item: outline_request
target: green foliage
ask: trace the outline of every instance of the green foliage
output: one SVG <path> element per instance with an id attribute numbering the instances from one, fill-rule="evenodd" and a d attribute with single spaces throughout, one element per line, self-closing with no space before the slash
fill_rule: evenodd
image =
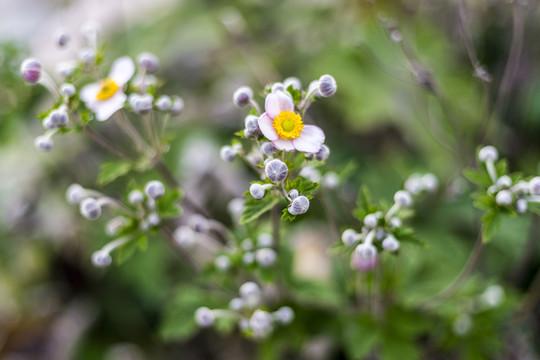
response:
<path id="1" fill-rule="evenodd" d="M 179 204 L 183 196 L 181 190 L 177 188 L 167 190 L 161 198 L 157 200 L 157 207 L 160 218 L 173 218 L 178 216 L 182 213 L 182 209 Z"/>
<path id="2" fill-rule="evenodd" d="M 241 225 L 246 224 L 255 220 L 278 204 L 280 200 L 278 197 L 272 195 L 268 195 L 259 200 L 252 198 L 250 198 L 244 202 L 244 210 L 241 217 L 240 222 Z"/>
<path id="3" fill-rule="evenodd" d="M 295 104 L 299 104 L 302 99 L 302 95 L 300 91 L 297 89 L 295 89 L 291 84 L 286 90 L 289 92 L 292 97 Z"/>
<path id="4" fill-rule="evenodd" d="M 357 203 L 357 208 L 353 212 L 353 216 L 361 222 L 365 216 L 372 213 L 376 212 L 378 209 L 378 207 L 372 203 L 370 196 L 369 191 L 366 186 L 361 186 L 358 194 Z"/>
<path id="5" fill-rule="evenodd" d="M 133 165 L 132 163 L 125 161 L 114 161 L 112 162 L 106 162 L 102 164 L 98 178 L 98 185 L 102 186 L 112 182 L 122 176 L 126 175 L 132 169 Z"/>
<path id="6" fill-rule="evenodd" d="M 148 247 L 148 239 L 145 234 L 141 234 L 134 237 L 121 246 L 116 249 L 117 252 L 115 258 L 118 265 L 122 264 L 134 255 L 135 251 L 138 249 L 142 251 L 146 251 Z"/>

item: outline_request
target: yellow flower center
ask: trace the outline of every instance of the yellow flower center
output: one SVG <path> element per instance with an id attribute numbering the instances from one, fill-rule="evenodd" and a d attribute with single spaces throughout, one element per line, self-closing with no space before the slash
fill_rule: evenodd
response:
<path id="1" fill-rule="evenodd" d="M 101 101 L 106 100 L 110 98 L 118 91 L 119 87 L 111 78 L 105 78 L 101 83 L 101 88 L 97 95 L 96 96 L 97 100 Z"/>
<path id="2" fill-rule="evenodd" d="M 292 140 L 300 136 L 304 126 L 300 115 L 289 110 L 285 110 L 287 111 L 282 111 L 274 118 L 273 122 L 273 126 L 276 131 L 278 136 L 282 139 Z"/>

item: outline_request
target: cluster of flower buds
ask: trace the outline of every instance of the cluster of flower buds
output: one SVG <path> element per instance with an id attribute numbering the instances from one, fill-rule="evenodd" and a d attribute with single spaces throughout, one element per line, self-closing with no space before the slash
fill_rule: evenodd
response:
<path id="1" fill-rule="evenodd" d="M 73 49 L 78 58 L 57 63 L 57 71 L 60 78 L 60 85 L 46 72 L 38 59 L 30 58 L 23 61 L 20 68 L 22 78 L 31 85 L 41 84 L 56 98 L 55 107 L 49 110 L 41 116 L 45 133 L 35 139 L 35 145 L 39 150 L 50 151 L 54 145 L 52 138 L 61 127 L 71 130 L 78 130 L 80 125 L 85 126 L 88 121 L 94 118 L 100 121 L 108 120 L 113 114 L 122 109 L 130 109 L 137 114 L 144 115 L 153 110 L 165 113 L 160 127 L 156 119 L 147 126 L 148 137 L 156 137 L 152 140 L 155 147 L 159 146 L 156 127 L 165 128 L 169 115 L 177 116 L 183 111 L 184 101 L 176 96 L 163 95 L 156 97 L 157 78 L 153 75 L 159 68 L 159 60 L 155 55 L 145 52 L 138 55 L 135 63 L 130 57 L 124 56 L 114 61 L 107 77 L 85 85 L 78 89 L 73 84 L 80 83 L 81 78 L 98 73 L 103 57 L 98 47 L 99 25 L 93 22 L 85 22 L 81 29 L 84 40 L 82 49 Z M 71 36 L 66 29 L 59 29 L 55 36 L 56 45 L 63 49 L 69 48 Z M 133 130 L 123 130 L 133 139 Z M 80 106 L 80 99 L 86 107 Z"/>
<path id="2" fill-rule="evenodd" d="M 125 204 L 118 200 L 105 195 L 95 190 L 85 188 L 78 184 L 73 184 L 69 186 L 66 192 L 66 198 L 69 203 L 79 205 L 79 209 L 82 216 L 90 220 L 97 220 L 101 215 L 103 206 L 108 206 L 123 214 L 120 216 L 114 217 L 106 224 L 105 229 L 108 236 L 115 237 L 122 235 L 125 229 L 132 227 L 134 233 L 138 231 L 145 231 L 152 227 L 158 227 L 161 220 L 158 214 L 156 201 L 162 197 L 165 193 L 165 186 L 159 181 L 154 180 L 147 183 L 144 188 L 144 191 L 138 190 L 131 191 L 128 196 L 128 202 L 131 206 Z M 100 250 L 95 252 L 92 257 L 93 264 L 98 267 L 105 267 L 110 265 L 112 261 L 110 254 L 113 250 L 123 245 L 127 242 L 131 240 L 134 236 L 121 236 L 108 244 Z"/>
<path id="3" fill-rule="evenodd" d="M 362 220 L 363 224 L 361 232 L 351 229 L 347 229 L 342 233 L 341 240 L 346 247 L 355 247 L 351 259 L 351 267 L 356 270 L 363 271 L 367 271 L 372 269 L 376 266 L 379 252 L 383 250 L 392 253 L 398 252 L 400 245 L 400 229 L 402 229 L 404 217 L 399 210 L 409 208 L 413 205 L 413 197 L 410 191 L 406 190 L 399 190 L 394 195 L 394 203 L 386 212 L 378 211 L 365 215 Z M 414 188 L 414 193 L 419 194 L 424 191 L 434 192 L 437 188 L 437 178 L 432 174 L 428 174 L 424 175 L 414 174 L 404 183 L 406 188 Z"/>
<path id="4" fill-rule="evenodd" d="M 308 107 L 318 98 L 333 96 L 337 89 L 336 80 L 329 75 L 323 75 L 303 90 L 300 80 L 294 77 L 287 78 L 283 82 L 273 83 L 265 88 L 264 112 L 255 99 L 253 90 L 245 85 L 239 88 L 233 93 L 233 103 L 240 108 L 252 106 L 251 113 L 244 119 L 244 130 L 236 134 L 243 138 L 255 140 L 250 150 L 245 143 L 236 141 L 230 146 L 222 146 L 220 154 L 223 160 L 231 162 L 237 157 L 241 158 L 259 173 L 262 182 L 258 181 L 252 183 L 249 189 L 249 196 L 259 201 L 269 194 L 289 201 L 288 211 L 292 215 L 303 214 L 309 209 L 309 197 L 304 194 L 288 193 L 291 189 L 285 189 L 286 182 L 291 180 L 291 173 L 300 173 L 313 160 L 320 162 L 327 161 L 331 150 L 324 144 L 325 138 L 324 132 L 318 126 L 305 124 L 303 118 Z M 330 187 L 335 187 L 339 181 L 336 173 L 330 173 L 325 182 Z M 290 161 L 298 153 L 302 153 L 305 160 L 301 165 Z"/>
<path id="5" fill-rule="evenodd" d="M 256 338 L 263 338 L 268 336 L 274 329 L 276 325 L 288 325 L 294 320 L 294 312 L 289 306 L 283 306 L 274 312 L 270 312 L 262 308 L 263 293 L 260 287 L 254 282 L 245 282 L 239 289 L 239 297 L 232 299 L 229 304 L 229 309 L 210 309 L 206 307 L 200 307 L 195 312 L 195 322 L 202 327 L 209 327 L 213 325 L 221 318 L 225 318 L 234 319 L 237 323 L 239 328 L 246 336 Z"/>

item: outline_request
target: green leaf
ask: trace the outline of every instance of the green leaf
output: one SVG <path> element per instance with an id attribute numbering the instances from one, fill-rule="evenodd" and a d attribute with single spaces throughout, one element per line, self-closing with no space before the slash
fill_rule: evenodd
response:
<path id="1" fill-rule="evenodd" d="M 346 330 L 344 334 L 344 341 L 345 349 L 350 359 L 364 359 L 378 346 L 381 340 L 380 333 L 379 333 L 374 319 L 369 314 L 364 314 L 356 318 L 347 317 L 343 319 L 344 325 L 346 326 Z"/>
<path id="2" fill-rule="evenodd" d="M 287 221 L 293 222 L 296 218 L 296 216 L 289 213 L 288 208 L 284 208 L 282 211 L 282 215 L 281 220 L 283 221 Z"/>
<path id="3" fill-rule="evenodd" d="M 482 220 L 482 242 L 487 243 L 495 233 L 499 230 L 501 223 L 500 216 L 496 209 L 491 209 L 483 215 Z"/>
<path id="4" fill-rule="evenodd" d="M 99 185 L 103 186 L 128 173 L 132 168 L 132 164 L 128 162 L 122 161 L 117 161 L 113 162 L 107 162 L 102 165 L 101 168 L 98 180 Z"/>
<path id="5" fill-rule="evenodd" d="M 358 194 L 357 203 L 357 208 L 353 212 L 353 216 L 355 216 L 358 220 L 362 221 L 363 218 L 368 214 L 376 212 L 378 210 L 377 206 L 372 204 L 370 196 L 369 191 L 366 186 L 361 186 Z"/>
<path id="6" fill-rule="evenodd" d="M 311 195 L 319 188 L 320 184 L 316 182 L 314 182 L 302 177 L 298 177 L 293 181 L 287 180 L 285 188 L 287 192 L 293 189 L 297 189 L 300 194 L 310 198 Z"/>
<path id="7" fill-rule="evenodd" d="M 480 187 L 486 188 L 490 186 L 491 184 L 491 180 L 489 176 L 486 171 L 483 171 L 475 169 L 465 169 L 463 172 L 464 177 L 472 183 Z"/>
<path id="8" fill-rule="evenodd" d="M 429 247 L 428 243 L 416 236 L 413 229 L 409 227 L 401 227 L 399 228 L 398 228 L 393 231 L 393 235 L 400 241 L 406 243 L 408 243 L 427 248 Z"/>
<path id="9" fill-rule="evenodd" d="M 117 251 L 116 260 L 117 264 L 122 264 L 130 258 L 134 254 L 137 249 L 146 249 L 147 245 L 147 238 L 145 234 L 138 235 L 138 237 L 131 239 L 116 250 Z"/>
<path id="10" fill-rule="evenodd" d="M 157 202 L 158 209 L 158 213 L 161 218 L 171 218 L 179 216 L 181 214 L 182 210 L 179 204 L 180 200 L 182 199 L 183 195 L 180 189 L 171 189 L 173 190 L 166 191 L 163 197 L 160 198 Z"/>
<path id="11" fill-rule="evenodd" d="M 298 104 L 302 100 L 302 96 L 300 91 L 292 87 L 294 86 L 290 85 L 289 86 L 286 90 L 290 93 L 295 103 Z"/>
<path id="12" fill-rule="evenodd" d="M 273 208 L 279 202 L 279 198 L 272 196 L 266 196 L 259 200 L 252 198 L 248 199 L 244 204 L 244 210 L 241 217 L 240 222 L 241 225 L 252 221 L 256 219 L 266 212 Z"/>

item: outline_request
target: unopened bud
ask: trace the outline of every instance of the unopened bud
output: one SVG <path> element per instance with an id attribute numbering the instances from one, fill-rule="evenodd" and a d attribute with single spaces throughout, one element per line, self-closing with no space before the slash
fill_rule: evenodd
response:
<path id="1" fill-rule="evenodd" d="M 292 88 L 297 90 L 301 90 L 301 81 L 296 77 L 287 77 L 283 82 L 283 86 L 287 89 L 290 87 L 288 86 L 292 86 Z"/>
<path id="2" fill-rule="evenodd" d="M 60 47 L 63 47 L 69 42 L 70 38 L 69 31 L 68 33 L 67 29 L 61 28 L 57 30 L 55 36 L 55 40 L 56 44 Z"/>
<path id="3" fill-rule="evenodd" d="M 202 327 L 208 327 L 213 325 L 215 320 L 215 317 L 212 310 L 206 307 L 201 307 L 196 310 L 194 317 L 197 324 Z"/>
<path id="4" fill-rule="evenodd" d="M 165 188 L 162 182 L 155 180 L 147 183 L 144 190 L 147 196 L 152 199 L 156 200 L 160 198 L 164 195 L 165 191 Z"/>
<path id="5" fill-rule="evenodd" d="M 323 161 L 327 160 L 330 154 L 330 150 L 329 149 L 326 145 L 322 145 L 319 151 L 315 154 L 315 158 L 319 161 Z"/>
<path id="6" fill-rule="evenodd" d="M 54 142 L 53 141 L 50 137 L 46 136 L 39 136 L 35 138 L 34 143 L 35 147 L 43 151 L 47 152 L 51 150 L 54 146 Z"/>
<path id="7" fill-rule="evenodd" d="M 478 154 L 478 159 L 482 162 L 492 161 L 496 161 L 498 158 L 498 152 L 496 148 L 492 146 L 488 145 L 489 146 L 486 146 L 481 149 L 480 150 Z"/>
<path id="8" fill-rule="evenodd" d="M 32 85 L 36 84 L 40 80 L 41 76 L 42 67 L 40 62 L 36 59 L 32 58 L 28 58 L 23 61 L 20 68 L 21 75 L 26 82 Z"/>
<path id="9" fill-rule="evenodd" d="M 100 250 L 95 252 L 92 255 L 92 262 L 94 266 L 101 268 L 107 267 L 111 265 L 112 261 L 112 259 L 109 253 L 105 251 Z"/>
<path id="10" fill-rule="evenodd" d="M 495 199 L 497 204 L 501 206 L 510 206 L 512 203 L 512 192 L 508 190 L 502 190 L 496 195 Z"/>
<path id="11" fill-rule="evenodd" d="M 66 191 L 66 199 L 69 203 L 74 204 L 79 204 L 86 196 L 86 191 L 81 185 L 74 183 L 69 186 Z"/>
<path id="12" fill-rule="evenodd" d="M 266 164 L 265 169 L 266 176 L 273 182 L 280 182 L 286 179 L 288 172 L 288 168 L 286 164 L 280 160 L 276 159 L 273 159 Z"/>
<path id="13" fill-rule="evenodd" d="M 170 110 L 172 105 L 172 101 L 170 97 L 166 95 L 161 95 L 156 102 L 156 107 L 161 111 L 166 111 Z"/>
<path id="14" fill-rule="evenodd" d="M 75 86 L 69 83 L 65 83 L 60 86 L 60 93 L 65 96 L 69 97 L 73 97 L 76 93 L 76 89 Z"/>
<path id="15" fill-rule="evenodd" d="M 399 190 L 401 191 L 396 192 L 394 196 L 394 201 L 399 205 L 403 207 L 410 207 L 412 204 L 412 198 L 409 192 L 408 192 L 404 190 Z"/>
<path id="16" fill-rule="evenodd" d="M 306 213 L 308 211 L 310 204 L 309 200 L 306 196 L 300 195 L 302 196 L 299 196 L 293 200 L 288 208 L 288 212 L 292 215 L 298 215 Z"/>
<path id="17" fill-rule="evenodd" d="M 330 75 L 322 75 L 319 79 L 318 90 L 319 94 L 323 97 L 330 97 L 334 95 L 337 90 L 337 85 L 335 79 Z"/>
<path id="18" fill-rule="evenodd" d="M 183 248 L 190 249 L 194 247 L 196 243 L 196 236 L 192 229 L 188 226 L 182 225 L 177 228 L 174 232 L 173 237 L 176 243 Z"/>
<path id="19" fill-rule="evenodd" d="M 272 142 L 265 142 L 263 143 L 262 143 L 260 148 L 262 153 L 265 155 L 270 155 L 276 152 L 277 152 L 278 149 L 274 146 Z"/>
<path id="20" fill-rule="evenodd" d="M 130 192 L 128 196 L 128 202 L 132 204 L 138 204 L 143 202 L 144 200 L 144 195 L 141 191 L 137 190 L 134 190 Z"/>
<path id="21" fill-rule="evenodd" d="M 223 146 L 220 150 L 220 155 L 221 159 L 227 162 L 233 162 L 235 158 L 236 155 L 231 146 L 225 145 L 227 146 Z"/>
<path id="22" fill-rule="evenodd" d="M 170 110 L 170 111 L 173 116 L 177 116 L 180 115 L 183 110 L 184 106 L 184 102 L 182 98 L 175 96 L 172 99 L 172 104 Z"/>
<path id="23" fill-rule="evenodd" d="M 235 91 L 233 95 L 233 102 L 237 107 L 241 108 L 247 106 L 250 102 L 253 97 L 253 93 L 252 89 L 246 86 L 242 86 Z"/>
<path id="24" fill-rule="evenodd" d="M 400 245 L 399 241 L 394 237 L 394 236 L 390 235 L 384 239 L 382 243 L 382 246 L 386 251 L 393 252 L 397 251 L 399 249 Z"/>
<path id="25" fill-rule="evenodd" d="M 257 263 L 263 267 L 268 267 L 273 265 L 276 261 L 277 255 L 275 251 L 273 249 L 269 248 L 263 248 L 256 251 L 255 257 L 257 261 Z"/>
<path id="26" fill-rule="evenodd" d="M 531 195 L 540 195 L 540 177 L 537 176 L 537 177 L 532 178 L 529 182 L 529 191 Z"/>
<path id="27" fill-rule="evenodd" d="M 139 66 L 140 67 L 145 70 L 145 72 L 150 74 L 154 73 L 158 70 L 159 66 L 159 59 L 153 54 L 146 52 L 142 52 L 144 53 L 140 53 L 137 57 L 137 62 Z"/>
<path id="28" fill-rule="evenodd" d="M 101 213 L 101 207 L 95 198 L 84 198 L 80 203 L 80 213 L 86 218 L 90 220 L 94 220 L 100 217 Z"/>
<path id="29" fill-rule="evenodd" d="M 358 237 L 358 235 L 356 231 L 352 229 L 346 229 L 342 234 L 342 235 L 341 239 L 345 246 L 352 246 L 357 241 Z"/>

